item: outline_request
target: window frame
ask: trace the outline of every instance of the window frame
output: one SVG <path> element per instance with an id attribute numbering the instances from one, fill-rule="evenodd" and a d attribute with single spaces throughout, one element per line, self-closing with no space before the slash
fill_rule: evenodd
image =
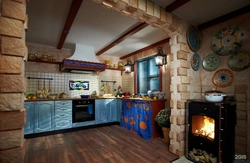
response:
<path id="1" fill-rule="evenodd" d="M 139 92 L 139 83 L 138 74 L 139 76 L 138 71 L 138 63 L 143 61 L 148 60 L 148 61 L 153 58 L 155 57 L 153 56 L 149 56 L 149 57 L 138 60 L 135 62 L 135 66 L 134 77 L 134 84 L 135 82 L 134 87 L 134 91 L 137 95 Z M 158 75 L 159 79 L 159 91 L 162 91 L 162 66 L 157 66 L 159 71 L 159 77 Z"/>

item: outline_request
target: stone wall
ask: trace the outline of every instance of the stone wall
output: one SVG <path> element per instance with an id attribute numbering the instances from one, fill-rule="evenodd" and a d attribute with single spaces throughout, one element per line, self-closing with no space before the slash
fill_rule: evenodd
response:
<path id="1" fill-rule="evenodd" d="M 225 56 L 220 56 L 221 63 L 217 70 L 213 71 L 206 71 L 202 66 L 198 72 L 201 77 L 202 92 L 214 88 L 223 92 L 227 94 L 232 94 L 236 96 L 237 108 L 237 121 L 235 139 L 236 137 L 235 146 L 235 153 L 242 155 L 248 155 L 247 158 L 250 158 L 250 133 L 248 129 L 250 128 L 250 101 L 249 97 L 250 91 L 250 84 L 249 82 L 250 78 L 249 73 L 250 75 L 250 68 L 242 71 L 232 71 L 228 65 L 228 61 L 230 54 Z M 249 50 L 250 46 L 250 22 L 249 24 L 250 12 L 245 14 L 241 15 L 208 28 L 201 31 L 202 41 L 201 49 L 198 52 L 203 60 L 208 54 L 214 53 L 211 47 L 212 38 L 217 32 L 223 28 L 234 25 L 241 27 L 244 31 L 246 36 L 244 41 L 239 51 L 246 51 L 250 52 Z M 224 87 L 217 87 L 213 84 L 212 80 L 213 74 L 219 69 L 227 69 L 232 72 L 234 77 L 233 82 L 230 86 Z"/>
<path id="2" fill-rule="evenodd" d="M 23 103 L 23 98 L 26 87 L 26 81 L 24 77 L 24 58 L 27 58 L 27 49 L 25 45 L 25 27 L 27 22 L 26 15 L 26 0 L 17 0 L 13 1 L 9 0 L 2 0 L 0 3 L 1 7 L 0 8 L 0 56 L 0 162 L 19 163 L 23 162 L 24 158 L 25 144 L 23 133 L 23 129 L 25 122 L 25 111 Z"/>

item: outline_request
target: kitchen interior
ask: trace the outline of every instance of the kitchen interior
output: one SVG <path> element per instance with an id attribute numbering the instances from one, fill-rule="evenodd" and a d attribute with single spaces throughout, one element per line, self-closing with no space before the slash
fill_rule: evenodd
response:
<path id="1" fill-rule="evenodd" d="M 25 151 L 24 144 L 30 145 L 40 138 L 57 134 L 61 135 L 80 130 L 89 136 L 88 129 L 104 131 L 101 126 L 114 126 L 117 130 L 125 135 L 132 133 L 140 139 L 149 141 L 156 140 L 162 136 L 154 119 L 159 111 L 166 108 L 171 111 L 169 136 L 170 140 L 169 144 L 159 141 L 165 146 L 160 148 L 170 157 L 164 160 L 168 162 L 203 161 L 201 157 L 194 147 L 212 143 L 216 150 L 209 162 L 248 162 L 250 157 L 250 132 L 246 129 L 250 128 L 249 89 L 250 43 L 249 35 L 250 28 L 248 8 L 250 3 L 246 0 L 227 2 L 206 1 L 206 2 L 178 0 L 174 1 L 152 0 L 122 1 L 102 0 L 88 1 L 76 0 L 69 1 L 49 0 L 9 2 L 2 0 L 0 4 L 2 5 L 1 16 L 8 18 L 14 16 L 4 10 L 12 5 L 20 7 L 26 5 L 27 25 L 26 29 L 21 31 L 25 36 L 16 36 L 0 28 L 1 39 L 2 43 L 1 56 L 17 56 L 4 50 L 4 40 L 7 36 L 24 40 L 27 49 L 26 56 L 16 58 L 24 58 L 23 64 L 12 69 L 22 69 L 22 72 L 12 72 L 0 66 L 1 84 L 0 94 L 2 102 L 0 111 L 2 117 L 18 110 L 14 104 L 8 104 L 13 101 L 14 93 L 23 95 L 18 97 L 26 110 L 23 126 L 7 125 L 8 118 L 3 120 L 1 132 L 4 138 L 13 136 L 15 141 L 3 146 L 0 153 L 12 156 L 10 149 L 23 151 L 14 156 L 12 162 L 24 161 Z M 156 54 L 163 54 L 163 65 L 153 67 L 159 74 L 159 83 L 145 79 L 140 80 L 139 75 L 140 64 L 147 58 L 155 59 Z M 213 118 L 213 126 L 216 130 L 213 137 L 209 136 L 205 138 L 187 126 L 197 126 L 191 121 L 200 120 L 200 108 L 209 109 L 207 116 Z M 17 90 L 6 90 L 4 79 L 9 75 L 18 75 L 25 78 L 25 89 L 18 88 L 23 82 L 17 83 Z M 150 116 L 149 121 L 142 118 L 138 120 L 127 112 L 130 108 L 139 109 L 140 105 L 144 108 L 145 112 L 140 113 L 141 117 Z M 143 83 L 148 83 L 147 90 L 140 90 Z M 0 160 L 6 163 L 9 158 L 1 155 Z M 223 99 L 211 101 L 210 97 L 218 97 Z M 131 122 L 128 126 L 126 116 L 129 115 Z M 149 125 L 150 131 L 140 130 Z M 60 117 L 59 111 L 64 111 L 64 118 Z M 82 114 L 86 116 L 80 120 L 76 117 Z M 18 131 L 18 136 L 14 136 L 13 131 Z M 139 128 L 133 128 L 135 124 L 140 124 Z M 43 118 L 49 115 L 50 121 Z M 2 59 L 1 64 L 5 61 L 12 63 L 7 60 Z M 217 118 L 226 120 L 227 124 Z M 26 157 L 26 162 L 32 161 Z M 204 146 L 207 151 L 212 150 Z M 203 153 L 205 159 L 208 154 Z M 7 140 L 3 139 L 1 145 Z M 237 63 L 232 59 L 237 58 Z M 195 99 L 202 99 L 201 102 Z"/>

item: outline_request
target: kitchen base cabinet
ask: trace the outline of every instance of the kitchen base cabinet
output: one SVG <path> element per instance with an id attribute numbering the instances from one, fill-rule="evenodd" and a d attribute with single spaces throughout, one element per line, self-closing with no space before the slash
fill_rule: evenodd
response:
<path id="1" fill-rule="evenodd" d="M 35 107 L 35 121 L 34 132 L 37 133 L 51 131 L 55 130 L 54 129 L 54 120 L 55 116 L 54 107 L 54 101 L 47 101 L 45 102 L 36 102 Z"/>
<path id="2" fill-rule="evenodd" d="M 55 130 L 70 128 L 72 127 L 72 100 L 64 100 L 60 101 L 55 101 Z"/>
<path id="3" fill-rule="evenodd" d="M 117 121 L 120 122 L 121 118 L 122 102 L 122 99 L 117 99 Z"/>
<path id="4" fill-rule="evenodd" d="M 120 124 L 120 126 L 130 131 L 132 131 L 136 133 L 145 139 L 150 139 L 155 138 L 160 136 L 160 133 L 158 129 L 157 124 L 154 119 L 160 110 L 165 109 L 165 101 L 167 100 L 141 100 L 127 99 L 123 99 L 122 104 L 122 116 Z"/>
<path id="5" fill-rule="evenodd" d="M 95 118 L 96 124 L 106 123 L 113 122 L 117 122 L 118 120 L 118 114 L 117 103 L 117 99 L 97 99 L 99 100 L 95 100 Z"/>
<path id="6" fill-rule="evenodd" d="M 26 110 L 26 123 L 24 127 L 24 134 L 30 134 L 34 133 L 34 116 L 35 112 L 34 108 L 35 106 L 35 102 L 26 102 L 24 103 L 24 107 Z"/>

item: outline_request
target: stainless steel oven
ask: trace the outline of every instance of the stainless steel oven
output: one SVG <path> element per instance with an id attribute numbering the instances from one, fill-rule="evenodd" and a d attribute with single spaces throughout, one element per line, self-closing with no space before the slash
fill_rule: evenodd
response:
<path id="1" fill-rule="evenodd" d="M 72 101 L 73 105 L 72 110 L 72 119 L 73 123 L 84 122 L 88 121 L 92 121 L 95 120 L 95 100 L 93 99 L 88 99 L 84 100 L 82 99 L 80 100 L 74 100 Z"/>

